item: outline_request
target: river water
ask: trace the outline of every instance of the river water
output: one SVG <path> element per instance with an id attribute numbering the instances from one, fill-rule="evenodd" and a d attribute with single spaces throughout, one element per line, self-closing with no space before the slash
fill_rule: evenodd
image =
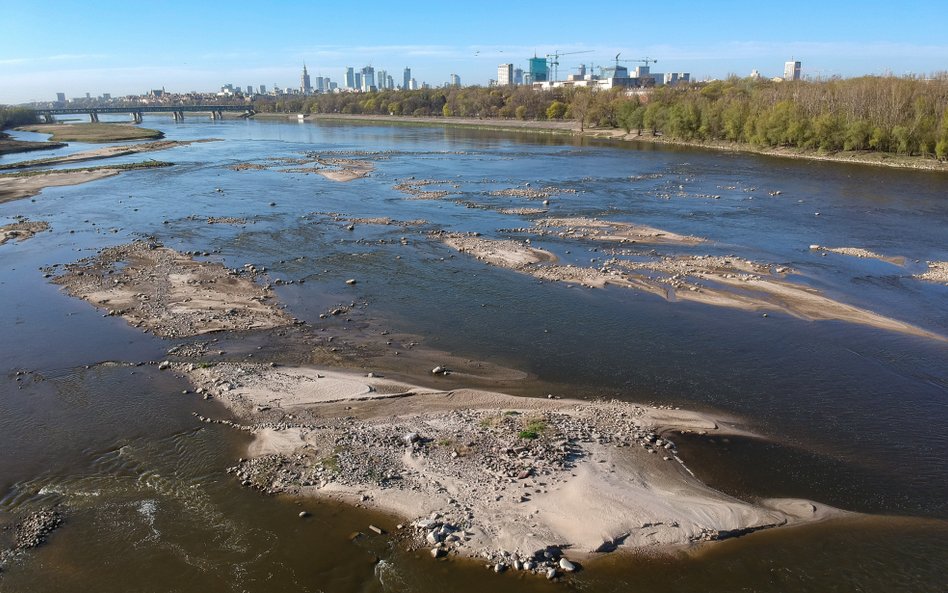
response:
<path id="1" fill-rule="evenodd" d="M 172 139 L 222 139 L 144 156 L 176 163 L 170 168 L 129 172 L 85 185 L 48 189 L 37 197 L 0 205 L 0 224 L 19 214 L 52 227 L 27 241 L 0 246 L 0 524 L 39 507 L 62 504 L 68 521 L 44 546 L 9 562 L 0 576 L 0 591 L 433 591 L 532 590 L 631 591 L 648 587 L 671 591 L 944 591 L 948 582 L 948 356 L 946 342 L 834 321 L 813 321 L 679 302 L 614 287 L 598 290 L 548 283 L 479 262 L 425 239 L 436 228 L 518 240 L 535 217 L 501 214 L 497 208 L 540 207 L 540 202 L 488 192 L 529 185 L 570 190 L 551 196 L 550 216 L 595 216 L 709 238 L 705 245 L 656 249 L 663 253 L 726 255 L 792 267 L 798 280 L 836 299 L 948 336 L 948 287 L 912 279 L 930 261 L 948 261 L 948 175 L 544 136 L 427 127 L 200 120 L 145 119 Z M 247 436 L 220 425 L 201 425 L 191 413 L 225 417 L 218 405 L 181 394 L 188 386 L 149 365 L 180 341 L 157 339 L 66 295 L 44 277 L 43 267 L 70 262 L 147 235 L 237 268 L 248 262 L 268 267 L 272 278 L 307 280 L 275 289 L 291 314 L 319 326 L 319 313 L 336 304 L 358 301 L 363 321 L 417 336 L 425 347 L 527 371 L 535 379 L 518 390 L 527 394 L 618 398 L 731 413 L 768 440 L 680 437 L 683 456 L 701 479 L 737 497 L 800 496 L 869 515 L 807 527 L 759 533 L 685 553 L 642 557 L 606 556 L 562 585 L 520 575 L 494 575 L 476 561 L 434 561 L 366 528 L 371 522 L 392 531 L 396 520 L 357 508 L 259 494 L 243 489 L 225 472 L 247 445 Z M 375 169 L 368 177 L 341 184 L 314 174 L 232 170 L 232 165 L 310 152 L 375 153 Z M 592 266 L 604 256 L 593 243 L 533 237 L 533 246 L 551 250 L 566 262 Z M 410 177 L 450 181 L 451 196 L 418 201 L 392 187 Z M 855 247 L 906 258 L 904 265 L 810 251 L 810 244 Z M 352 232 L 326 214 L 427 221 L 416 227 L 359 224 Z M 251 337 L 219 336 L 224 359 Z M 207 216 L 245 218 L 248 224 L 206 224 Z M 276 348 L 275 336 L 253 336 L 254 343 Z M 0 158 L 0 163 L 39 157 L 32 153 Z M 355 290 L 341 281 L 359 277 Z"/>

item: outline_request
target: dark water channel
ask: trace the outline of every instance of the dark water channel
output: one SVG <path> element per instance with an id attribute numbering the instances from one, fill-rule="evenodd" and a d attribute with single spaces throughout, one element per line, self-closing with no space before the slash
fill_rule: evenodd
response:
<path id="1" fill-rule="evenodd" d="M 546 283 L 470 259 L 426 238 L 430 230 L 475 231 L 494 238 L 519 238 L 535 217 L 501 214 L 497 208 L 540 207 L 540 201 L 488 193 L 525 185 L 576 190 L 552 195 L 549 216 L 595 216 L 709 238 L 709 244 L 655 249 L 661 253 L 727 255 L 794 268 L 796 279 L 838 300 L 948 336 L 948 287 L 911 278 L 930 261 L 948 261 L 948 175 L 444 128 L 187 120 L 182 125 L 157 117 L 145 121 L 175 139 L 222 138 L 146 156 L 176 163 L 172 168 L 131 172 L 90 184 L 46 190 L 35 198 L 0 204 L 0 225 L 19 215 L 49 222 L 51 231 L 0 247 L 0 524 L 35 509 L 61 503 L 68 521 L 44 546 L 9 563 L 0 574 L 0 591 L 485 591 L 634 591 L 944 591 L 948 579 L 948 343 L 844 323 L 672 302 L 617 287 L 597 290 Z M 701 479 L 740 498 L 802 496 L 870 516 L 756 534 L 704 548 L 695 554 L 603 557 L 565 584 L 487 571 L 477 561 L 434 561 L 366 530 L 370 522 L 392 530 L 395 520 L 358 508 L 260 495 L 243 489 L 225 472 L 247 445 L 245 434 L 196 421 L 191 412 L 223 417 L 220 406 L 181 393 L 188 386 L 149 365 L 179 341 L 157 339 L 60 292 L 40 269 L 90 256 L 100 248 L 148 236 L 238 268 L 247 262 L 268 267 L 272 278 L 307 280 L 276 291 L 293 315 L 319 327 L 319 314 L 335 304 L 359 301 L 366 320 L 419 336 L 426 346 L 527 371 L 539 379 L 534 395 L 605 396 L 731 413 L 770 440 L 680 438 L 684 458 Z M 375 153 L 371 176 L 341 184 L 316 175 L 231 170 L 233 164 L 308 152 Z M 593 265 L 602 258 L 601 245 L 546 237 L 532 240 L 572 264 Z M 438 200 L 411 200 L 392 186 L 411 177 L 450 181 L 451 195 Z M 810 251 L 810 244 L 861 248 L 906 259 L 904 265 Z M 360 224 L 352 231 L 326 214 L 428 221 L 413 227 Z M 206 224 L 207 216 L 245 218 L 248 224 Z M 32 154 L 0 158 L 1 162 L 38 157 Z"/>

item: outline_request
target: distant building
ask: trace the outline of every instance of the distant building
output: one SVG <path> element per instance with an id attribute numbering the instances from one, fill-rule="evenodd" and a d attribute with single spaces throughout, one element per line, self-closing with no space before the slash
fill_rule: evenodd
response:
<path id="1" fill-rule="evenodd" d="M 411 70 L 409 67 L 405 67 L 403 74 L 403 83 L 402 90 L 409 90 L 411 87 L 410 83 L 412 79 L 411 76 Z"/>
<path id="2" fill-rule="evenodd" d="M 265 95 L 267 93 L 266 89 L 266 85 L 261 84 L 260 86 L 259 84 L 259 92 L 261 95 Z"/>
<path id="3" fill-rule="evenodd" d="M 524 84 L 524 71 L 520 68 L 515 68 L 514 70 L 513 85 L 520 85 Z"/>
<path id="4" fill-rule="evenodd" d="M 540 82 L 544 82 L 548 81 L 548 66 L 546 58 L 535 57 L 529 59 L 529 72 L 530 78 L 533 83 Z"/>
<path id="5" fill-rule="evenodd" d="M 377 87 L 381 90 L 387 89 L 387 80 L 388 76 L 386 70 L 379 70 L 377 74 Z"/>
<path id="6" fill-rule="evenodd" d="M 755 80 L 759 80 L 761 78 L 761 74 L 760 73 L 757 69 L 753 69 L 750 75 L 750 78 Z"/>
<path id="7" fill-rule="evenodd" d="M 362 76 L 361 72 L 354 72 L 353 77 L 354 83 L 352 88 L 357 90 L 362 88 Z"/>
<path id="8" fill-rule="evenodd" d="M 345 84 L 345 88 L 352 89 L 356 88 L 355 82 L 354 67 L 346 67 Z"/>
<path id="9" fill-rule="evenodd" d="M 391 75 L 387 75 L 387 88 L 389 89 L 393 89 L 395 88 L 394 81 L 393 77 Z"/>
<path id="10" fill-rule="evenodd" d="M 514 75 L 513 70 L 513 64 L 500 64 L 498 67 L 497 86 L 508 86 L 513 84 Z"/>
<path id="11" fill-rule="evenodd" d="M 461 87 L 461 83 L 459 75 L 451 73 L 450 78 L 449 86 L 457 88 Z"/>
<path id="12" fill-rule="evenodd" d="M 66 96 L 64 92 L 60 92 L 56 94 L 57 98 L 56 101 L 59 103 L 65 103 L 66 101 Z"/>
<path id="13" fill-rule="evenodd" d="M 253 86 L 251 85 L 247 85 L 246 89 L 247 89 L 246 93 L 249 97 L 250 96 L 254 95 Z"/>
<path id="14" fill-rule="evenodd" d="M 310 95 L 312 92 L 312 88 L 310 78 L 305 64 L 304 62 L 301 78 L 300 92 L 304 95 Z"/>
<path id="15" fill-rule="evenodd" d="M 785 63 L 784 74 L 784 80 L 791 81 L 801 80 L 801 61 L 789 61 Z"/>
<path id="16" fill-rule="evenodd" d="M 690 73 L 681 72 L 677 73 L 666 73 L 664 76 L 664 83 L 667 85 L 674 85 L 680 83 L 686 83 L 690 82 Z"/>
<path id="17" fill-rule="evenodd" d="M 362 76 L 362 83 L 360 87 L 365 92 L 371 91 L 376 86 L 375 81 L 375 72 L 373 66 L 367 66 L 362 68 L 361 72 Z"/>
<path id="18" fill-rule="evenodd" d="M 416 80 L 417 79 L 411 78 L 408 82 L 408 89 L 411 90 L 418 90 L 419 86 Z"/>

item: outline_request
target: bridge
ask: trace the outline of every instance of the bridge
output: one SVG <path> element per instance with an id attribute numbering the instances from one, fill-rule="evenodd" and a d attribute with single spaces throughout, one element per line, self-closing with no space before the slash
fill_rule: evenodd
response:
<path id="1" fill-rule="evenodd" d="M 139 106 L 117 107 L 93 107 L 55 108 L 37 109 L 37 115 L 43 118 L 48 123 L 55 123 L 55 115 L 83 114 L 89 116 L 92 123 L 99 122 L 99 114 L 125 113 L 130 115 L 134 123 L 142 123 L 143 113 L 171 113 L 175 121 L 184 121 L 184 112 L 195 113 L 210 113 L 211 119 L 218 120 L 223 118 L 223 112 L 241 112 L 245 118 L 254 115 L 253 108 L 245 105 L 177 105 L 173 106 Z"/>

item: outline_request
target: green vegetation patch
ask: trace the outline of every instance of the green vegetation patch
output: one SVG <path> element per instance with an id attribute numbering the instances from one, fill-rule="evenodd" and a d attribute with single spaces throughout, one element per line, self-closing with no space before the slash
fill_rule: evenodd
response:
<path id="1" fill-rule="evenodd" d="M 52 134 L 51 140 L 56 141 L 88 142 L 93 143 L 164 138 L 164 134 L 160 131 L 126 124 L 102 123 L 90 123 L 86 124 L 47 124 L 23 126 L 19 127 L 20 130 L 48 134 Z"/>

